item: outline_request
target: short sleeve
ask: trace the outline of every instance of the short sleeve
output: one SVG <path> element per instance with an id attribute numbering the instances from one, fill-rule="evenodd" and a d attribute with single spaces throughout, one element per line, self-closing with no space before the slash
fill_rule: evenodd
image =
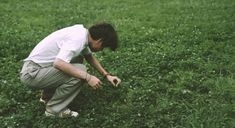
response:
<path id="1" fill-rule="evenodd" d="M 76 43 L 79 41 L 65 41 L 67 42 L 63 42 L 63 44 L 60 49 L 59 53 L 57 54 L 56 58 L 58 58 L 62 60 L 64 60 L 64 61 L 69 63 L 72 59 L 72 58 L 78 54 L 80 54 L 83 48 L 83 44 L 81 43 Z"/>
<path id="2" fill-rule="evenodd" d="M 57 58 L 58 58 L 64 61 L 69 63 L 73 57 L 75 53 L 75 52 L 69 50 L 63 49 L 61 49 L 56 57 Z"/>

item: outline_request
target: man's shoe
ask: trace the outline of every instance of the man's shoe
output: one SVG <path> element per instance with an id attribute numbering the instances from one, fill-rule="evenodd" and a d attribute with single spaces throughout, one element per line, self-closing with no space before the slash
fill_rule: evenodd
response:
<path id="1" fill-rule="evenodd" d="M 66 110 L 59 112 L 61 113 L 55 114 L 51 113 L 47 111 L 45 111 L 45 115 L 48 116 L 56 116 L 62 118 L 74 117 L 78 117 L 79 113 L 78 115 L 78 112 L 72 111 L 69 109 L 64 109 Z"/>

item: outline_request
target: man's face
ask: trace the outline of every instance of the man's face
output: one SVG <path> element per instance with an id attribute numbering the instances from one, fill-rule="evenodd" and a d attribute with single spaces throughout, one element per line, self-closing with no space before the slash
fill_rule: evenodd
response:
<path id="1" fill-rule="evenodd" d="M 103 50 L 102 43 L 101 39 L 98 40 L 89 42 L 88 41 L 89 48 L 90 48 L 92 52 L 98 52 Z"/>

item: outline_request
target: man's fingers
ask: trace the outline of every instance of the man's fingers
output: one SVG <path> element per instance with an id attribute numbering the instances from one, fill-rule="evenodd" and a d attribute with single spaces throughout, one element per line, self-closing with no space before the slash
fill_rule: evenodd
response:
<path id="1" fill-rule="evenodd" d="M 93 89 L 96 90 L 96 86 L 92 86 Z"/>
<path id="2" fill-rule="evenodd" d="M 97 88 L 101 88 L 102 87 L 100 83 L 99 85 L 98 83 Z"/>
<path id="3" fill-rule="evenodd" d="M 116 85 L 117 87 L 120 83 L 120 82 L 119 80 Z"/>
<path id="4" fill-rule="evenodd" d="M 117 87 L 119 85 L 120 81 L 120 79 L 116 78 L 113 80 L 114 87 L 115 85 Z"/>
<path id="5" fill-rule="evenodd" d="M 117 80 L 116 86 L 118 86 L 121 82 L 121 81 L 118 77 Z"/>
<path id="6" fill-rule="evenodd" d="M 117 81 L 119 80 L 115 79 L 113 81 L 115 85 L 119 82 Z"/>
<path id="7" fill-rule="evenodd" d="M 101 86 L 103 84 L 100 80 L 99 83 Z"/>
<path id="8" fill-rule="evenodd" d="M 99 82 L 92 88 L 97 89 L 103 87 L 101 86 L 102 82 Z"/>
<path id="9" fill-rule="evenodd" d="M 115 86 L 116 85 L 114 81 L 116 79 L 110 81 L 112 84 L 113 85 Z"/>

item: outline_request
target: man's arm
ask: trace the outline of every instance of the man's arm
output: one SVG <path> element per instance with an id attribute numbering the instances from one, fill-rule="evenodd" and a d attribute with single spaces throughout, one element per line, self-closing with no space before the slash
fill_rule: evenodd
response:
<path id="1" fill-rule="evenodd" d="M 71 76 L 82 79 L 86 80 L 87 74 L 86 72 L 82 70 L 77 68 L 71 64 L 66 62 L 62 60 L 57 58 L 54 62 L 53 65 L 54 67 Z"/>
<path id="2" fill-rule="evenodd" d="M 100 62 L 96 59 L 96 57 L 91 54 L 86 55 L 84 56 L 87 62 L 90 64 L 104 76 L 108 74 L 110 74 L 101 66 Z"/>
<path id="3" fill-rule="evenodd" d="M 87 54 L 89 55 L 85 55 L 85 57 L 86 61 L 90 64 L 96 69 L 105 77 L 108 79 L 106 80 L 109 80 L 114 86 L 118 86 L 118 85 L 121 81 L 118 77 L 114 76 L 112 76 L 105 70 L 97 59 L 91 54 Z"/>
<path id="4" fill-rule="evenodd" d="M 91 86 L 95 89 L 99 88 L 101 85 L 102 84 L 100 80 L 94 76 L 89 74 L 86 72 L 82 70 L 77 68 L 71 64 L 66 62 L 62 60 L 57 58 L 57 60 L 56 58 L 53 64 L 54 67 L 71 76 L 74 77 L 86 80 L 90 86 Z"/>

